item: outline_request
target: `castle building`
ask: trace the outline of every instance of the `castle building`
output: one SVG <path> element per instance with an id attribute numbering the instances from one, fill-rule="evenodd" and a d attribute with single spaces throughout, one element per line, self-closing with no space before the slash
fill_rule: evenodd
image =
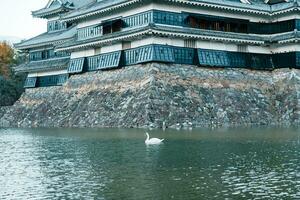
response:
<path id="1" fill-rule="evenodd" d="M 153 62 L 194 65 L 199 67 L 238 68 L 247 68 L 257 70 L 272 70 L 278 68 L 300 68 L 300 48 L 299 44 L 300 28 L 300 0 L 146 0 L 50 0 L 46 7 L 32 12 L 33 16 L 48 20 L 48 30 L 43 34 L 15 45 L 16 48 L 29 54 L 29 61 L 16 68 L 16 72 L 24 72 L 28 74 L 25 84 L 27 88 L 63 85 L 71 75 L 100 70 L 109 70 L 132 65 Z"/>

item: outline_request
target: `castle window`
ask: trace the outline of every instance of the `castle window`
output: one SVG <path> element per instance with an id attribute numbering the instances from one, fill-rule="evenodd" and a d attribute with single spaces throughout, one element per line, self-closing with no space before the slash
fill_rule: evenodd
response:
<path id="1" fill-rule="evenodd" d="M 112 33 L 112 28 L 110 24 L 106 24 L 108 25 L 103 25 L 103 35 Z"/>
<path id="2" fill-rule="evenodd" d="M 122 25 L 122 20 L 116 20 L 116 21 L 112 23 L 112 32 L 116 32 L 121 31 Z"/>
<path id="3" fill-rule="evenodd" d="M 198 25 L 200 24 L 197 18 L 198 17 L 190 16 L 187 18 L 187 23 L 190 27 L 195 28 L 201 27 Z"/>
<path id="4" fill-rule="evenodd" d="M 55 30 L 58 30 L 59 28 L 58 22 L 56 20 L 55 25 Z"/>
<path id="5" fill-rule="evenodd" d="M 184 40 L 184 47 L 189 48 L 196 48 L 196 40 L 188 39 L 189 40 Z"/>
<path id="6" fill-rule="evenodd" d="M 55 31 L 65 29 L 67 28 L 67 24 L 65 23 L 66 22 L 62 23 L 59 21 L 49 21 L 48 24 L 48 31 Z"/>
<path id="7" fill-rule="evenodd" d="M 231 30 L 231 32 L 238 32 L 237 24 L 233 23 L 230 24 Z"/>
<path id="8" fill-rule="evenodd" d="M 231 30 L 230 22 L 229 24 L 228 22 L 225 26 L 225 31 L 230 32 Z"/>
<path id="9" fill-rule="evenodd" d="M 240 24 L 239 28 L 239 32 L 243 33 L 247 33 L 247 25 L 245 24 Z"/>
<path id="10" fill-rule="evenodd" d="M 221 30 L 220 29 L 220 23 L 218 22 L 213 22 L 213 29 L 217 31 Z"/>
<path id="11" fill-rule="evenodd" d="M 103 25 L 103 35 L 112 33 L 121 31 L 122 26 L 123 22 L 121 19 L 118 19 L 113 21 L 107 22 L 106 21 Z"/>
<path id="12" fill-rule="evenodd" d="M 46 52 L 44 50 L 42 53 L 42 59 L 46 59 Z"/>
<path id="13" fill-rule="evenodd" d="M 244 52 L 242 53 L 248 52 L 248 46 L 246 45 L 238 45 L 237 48 L 238 53 L 239 52 Z"/>
<path id="14" fill-rule="evenodd" d="M 199 28 L 202 29 L 206 29 L 207 28 L 206 21 L 205 20 L 201 20 L 199 24 Z"/>
<path id="15" fill-rule="evenodd" d="M 218 30 L 225 31 L 225 22 L 220 22 L 220 29 Z"/>

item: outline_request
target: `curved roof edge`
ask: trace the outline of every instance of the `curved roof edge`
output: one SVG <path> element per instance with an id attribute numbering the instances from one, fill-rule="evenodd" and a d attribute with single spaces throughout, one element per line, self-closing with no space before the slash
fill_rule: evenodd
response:
<path id="1" fill-rule="evenodd" d="M 182 4 L 196 6 L 201 6 L 209 8 L 220 9 L 225 10 L 238 11 L 247 13 L 267 15 L 271 16 L 273 15 L 280 14 L 282 10 L 293 9 L 299 6 L 298 0 L 243 0 L 163 0 L 160 2 L 169 2 Z M 156 0 L 102 0 L 76 10 L 72 11 L 61 18 L 61 20 L 66 22 L 80 20 L 85 18 L 103 13 L 108 12 L 137 3 L 141 3 L 152 2 Z"/>

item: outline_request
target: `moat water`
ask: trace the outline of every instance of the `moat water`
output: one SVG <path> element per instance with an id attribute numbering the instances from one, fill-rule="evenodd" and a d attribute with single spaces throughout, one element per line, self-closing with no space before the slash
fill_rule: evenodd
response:
<path id="1" fill-rule="evenodd" d="M 180 200 L 191 199 L 300 199 L 300 129 L 294 128 L 287 129 L 281 128 L 265 128 L 263 129 L 224 129 L 212 130 L 200 129 L 189 131 L 168 130 L 164 132 L 156 130 L 149 132 L 151 136 L 165 138 L 164 144 L 157 146 L 147 146 L 143 143 L 145 139 L 144 130 L 132 129 L 0 129 L 0 199 L 118 199 L 176 199 Z"/>

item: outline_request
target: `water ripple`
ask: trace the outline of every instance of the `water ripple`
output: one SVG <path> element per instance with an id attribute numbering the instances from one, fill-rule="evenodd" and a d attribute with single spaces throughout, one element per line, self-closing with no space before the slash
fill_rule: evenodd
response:
<path id="1" fill-rule="evenodd" d="M 251 132 L 244 134 L 235 134 L 231 129 L 224 132 L 205 132 L 197 130 L 190 132 L 155 132 L 151 134 L 162 134 L 166 141 L 164 145 L 153 147 L 144 146 L 144 136 L 140 130 L 123 130 L 105 129 L 101 130 L 31 129 L 0 129 L 0 199 L 120 199 L 300 199 L 300 142 L 295 142 L 295 138 L 299 138 L 298 131 L 286 131 L 284 136 L 274 134 L 272 130 L 264 130 L 264 134 L 256 134 Z"/>

